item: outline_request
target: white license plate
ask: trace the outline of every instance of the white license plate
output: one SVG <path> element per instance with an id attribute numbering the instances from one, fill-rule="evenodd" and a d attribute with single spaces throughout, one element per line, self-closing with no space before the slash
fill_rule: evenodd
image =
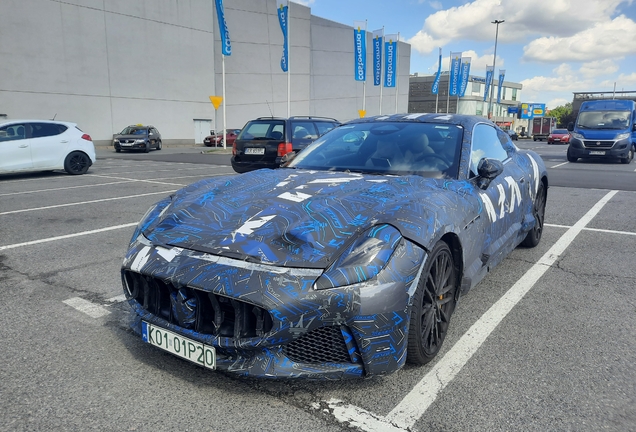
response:
<path id="1" fill-rule="evenodd" d="M 607 153 L 604 151 L 590 151 L 589 154 L 592 155 L 604 155 Z"/>
<path id="2" fill-rule="evenodd" d="M 121 146 L 132 146 L 132 144 L 130 143 L 120 143 Z"/>
<path id="3" fill-rule="evenodd" d="M 246 148 L 245 150 L 245 154 L 260 155 L 264 155 L 265 151 L 265 149 L 263 148 Z"/>
<path id="4" fill-rule="evenodd" d="M 216 369 L 216 355 L 215 348 L 179 335 L 175 333 L 153 325 L 142 320 L 142 340 L 177 356 L 210 369 Z"/>

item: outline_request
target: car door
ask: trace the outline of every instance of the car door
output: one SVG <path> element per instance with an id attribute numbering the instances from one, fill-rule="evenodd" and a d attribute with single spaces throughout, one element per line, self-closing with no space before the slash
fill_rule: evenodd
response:
<path id="1" fill-rule="evenodd" d="M 30 145 L 30 141 L 27 137 L 25 124 L 13 124 L 0 127 L 0 172 L 6 173 L 29 170 L 33 168 L 33 164 L 31 156 Z"/>
<path id="2" fill-rule="evenodd" d="M 67 150 L 71 139 L 68 133 L 64 133 L 68 129 L 66 125 L 51 123 L 41 123 L 33 122 L 29 126 L 31 137 L 31 154 L 34 169 L 50 169 L 63 168 L 64 160 L 68 152 Z"/>
<path id="3" fill-rule="evenodd" d="M 523 186 L 529 179 L 524 178 L 524 173 L 514 161 L 502 141 L 507 142 L 507 138 L 490 124 L 480 123 L 475 126 L 472 138 L 470 166 L 472 176 L 477 177 L 477 165 L 482 158 L 496 159 L 503 163 L 504 170 L 500 175 L 493 179 L 486 189 L 477 192 L 483 204 L 484 228 L 487 234 L 483 250 L 483 259 L 484 265 L 493 266 L 503 259 L 511 249 L 515 247 L 523 217 L 521 203 L 528 188 Z M 514 151 L 511 146 L 510 151 Z"/>

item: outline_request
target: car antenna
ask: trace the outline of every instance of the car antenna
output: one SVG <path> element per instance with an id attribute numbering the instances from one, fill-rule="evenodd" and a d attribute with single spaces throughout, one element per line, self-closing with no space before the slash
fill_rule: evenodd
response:
<path id="1" fill-rule="evenodd" d="M 57 115 L 57 112 L 51 120 L 54 121 Z"/>
<path id="2" fill-rule="evenodd" d="M 266 102 L 268 106 L 268 108 L 270 112 L 271 117 L 273 118 L 274 116 L 270 105 L 267 99 Z"/>

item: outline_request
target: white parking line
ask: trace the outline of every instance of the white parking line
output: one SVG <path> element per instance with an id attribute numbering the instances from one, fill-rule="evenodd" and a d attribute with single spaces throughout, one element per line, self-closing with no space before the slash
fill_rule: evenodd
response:
<path id="1" fill-rule="evenodd" d="M 556 168 L 567 164 L 570 162 L 565 162 L 560 164 L 550 167 L 552 168 Z"/>
<path id="2" fill-rule="evenodd" d="M 103 307 L 99 305 L 97 305 L 79 297 L 75 297 L 62 301 L 66 304 L 76 309 L 77 310 L 86 314 L 93 318 L 99 318 L 106 315 L 111 313 Z"/>
<path id="3" fill-rule="evenodd" d="M 95 200 L 86 201 L 74 203 L 61 204 L 49 206 L 17 210 L 10 211 L 4 212 L 0 212 L 0 216 L 4 215 L 20 213 L 35 211 L 46 210 L 56 208 L 75 206 L 88 204 L 105 202 L 126 199 L 142 197 L 162 194 L 167 195 L 175 191 L 174 189 L 160 192 L 155 192 L 143 194 L 132 195 L 121 197 L 108 198 Z"/>
<path id="4" fill-rule="evenodd" d="M 107 178 L 112 179 L 122 180 L 126 180 L 145 183 L 158 184 L 170 186 L 179 186 L 181 187 L 186 186 L 185 184 L 177 183 L 160 182 L 151 180 L 138 179 L 134 179 L 121 177 L 116 177 L 112 175 L 101 175 L 93 174 L 93 177 Z"/>
<path id="5" fill-rule="evenodd" d="M 133 180 L 126 180 L 122 181 L 97 184 L 85 185 L 72 186 L 56 188 L 44 189 L 29 191 L 16 192 L 0 194 L 0 196 L 22 195 L 27 194 L 47 192 L 73 189 L 93 187 L 110 185 L 128 183 L 133 182 Z"/>
<path id="6" fill-rule="evenodd" d="M 132 227 L 138 225 L 139 222 L 131 223 L 108 227 L 100 229 L 87 231 L 71 234 L 66 235 L 47 238 L 28 242 L 14 244 L 2 246 L 0 246 L 0 251 L 10 249 L 18 248 L 20 247 L 38 244 L 56 241 L 71 238 L 100 233 L 119 229 Z"/>
<path id="7" fill-rule="evenodd" d="M 631 232 L 612 230 L 593 228 L 587 228 L 587 227 L 582 229 L 585 231 L 601 232 L 610 234 L 627 235 L 632 235 L 636 236 L 636 232 Z M 553 224 L 545 224 L 544 226 L 563 228 L 567 229 L 572 228 L 569 226 Z"/>
<path id="8" fill-rule="evenodd" d="M 126 300 L 126 298 L 125 294 L 123 294 L 107 299 L 106 301 L 110 303 L 118 303 L 122 302 Z"/>
<path id="9" fill-rule="evenodd" d="M 618 191 L 614 190 L 608 193 L 596 204 L 576 223 L 562 235 L 552 247 L 485 313 L 473 325 L 446 354 L 432 368 L 401 402 L 383 419 L 358 407 L 335 400 L 326 401 L 333 410 L 334 416 L 340 421 L 355 424 L 363 430 L 369 431 L 410 430 L 436 399 L 439 394 L 454 378 L 468 361 L 511 310 L 529 291 L 541 277 L 554 263 L 586 226 Z"/>

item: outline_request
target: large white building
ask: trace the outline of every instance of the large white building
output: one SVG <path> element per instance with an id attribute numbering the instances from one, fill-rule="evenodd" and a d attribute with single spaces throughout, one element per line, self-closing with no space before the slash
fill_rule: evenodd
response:
<path id="1" fill-rule="evenodd" d="M 153 124 L 162 134 L 164 145 L 200 143 L 210 130 L 223 128 L 222 107 L 216 112 L 209 98 L 223 94 L 221 45 L 214 0 L 1 0 L 0 5 L 0 120 L 22 118 L 55 119 L 75 122 L 99 144 L 110 144 L 113 135 L 129 124 Z M 354 80 L 353 27 L 313 16 L 309 7 L 291 3 L 290 40 L 291 115 L 310 115 L 334 117 L 342 121 L 358 117 L 358 111 L 365 106 L 368 115 L 408 111 L 410 44 L 399 43 L 397 88 L 383 88 L 380 108 L 380 87 L 373 87 L 371 37 L 367 32 L 367 86 Z M 283 38 L 278 20 L 276 0 L 224 0 L 225 16 L 232 42 L 232 55 L 225 57 L 226 122 L 228 128 L 240 128 L 250 119 L 259 116 L 287 116 L 287 75 L 280 68 Z"/>

